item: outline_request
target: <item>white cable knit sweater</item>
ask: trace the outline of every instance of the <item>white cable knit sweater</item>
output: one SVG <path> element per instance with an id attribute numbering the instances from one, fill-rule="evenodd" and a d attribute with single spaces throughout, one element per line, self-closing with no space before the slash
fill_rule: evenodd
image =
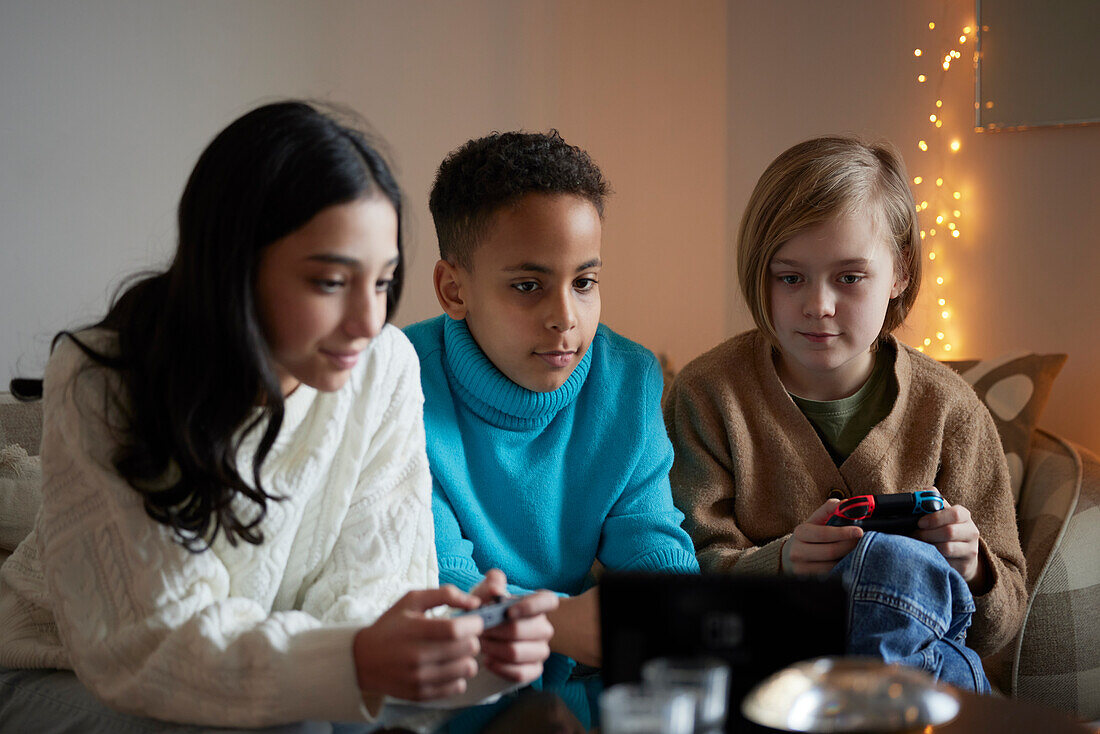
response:
<path id="1" fill-rule="evenodd" d="M 325 394 L 302 385 L 287 399 L 285 422 L 261 472 L 266 490 L 287 499 L 269 504 L 260 547 L 240 542 L 233 548 L 220 536 L 206 553 L 192 554 L 175 542 L 170 530 L 147 517 L 138 494 L 112 469 L 114 443 L 102 418 L 106 393 L 118 390 L 117 376 L 105 369 L 79 370 L 90 362 L 67 338 L 60 341 L 46 369 L 43 438 L 43 503 L 33 531 L 0 571 L 0 666 L 70 668 L 95 695 L 117 710 L 171 721 L 218 726 L 261 726 L 301 720 L 362 720 L 365 715 L 352 661 L 352 638 L 359 627 L 374 620 L 409 590 L 437 585 L 428 467 L 424 445 L 419 369 L 415 352 L 400 330 L 388 325 L 366 350 L 343 389 Z M 242 477 L 251 477 L 251 456 L 261 432 L 249 434 L 238 463 Z M 107 332 L 87 332 L 82 336 L 99 349 L 111 343 Z"/>

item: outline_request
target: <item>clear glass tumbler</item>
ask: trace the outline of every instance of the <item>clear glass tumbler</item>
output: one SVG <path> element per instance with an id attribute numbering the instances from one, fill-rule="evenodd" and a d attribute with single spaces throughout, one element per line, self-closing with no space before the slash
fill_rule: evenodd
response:
<path id="1" fill-rule="evenodd" d="M 729 668 L 724 661 L 711 657 L 662 657 L 647 661 L 642 668 L 643 683 L 651 690 L 685 690 L 695 698 L 695 721 L 694 730 L 696 734 L 710 734 L 723 731 L 727 716 L 729 685 Z"/>
<path id="2" fill-rule="evenodd" d="M 601 734 L 692 734 L 694 723 L 694 698 L 689 692 L 678 689 L 657 689 L 643 684 L 621 683 L 603 690 L 599 699 Z"/>

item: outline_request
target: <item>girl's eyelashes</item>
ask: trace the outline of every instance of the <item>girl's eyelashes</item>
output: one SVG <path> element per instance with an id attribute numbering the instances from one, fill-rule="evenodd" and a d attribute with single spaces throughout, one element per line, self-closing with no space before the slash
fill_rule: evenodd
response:
<path id="1" fill-rule="evenodd" d="M 776 276 L 777 280 L 782 283 L 788 285 L 795 285 L 799 283 L 801 279 L 801 276 L 795 275 L 786 274 Z"/>
<path id="2" fill-rule="evenodd" d="M 582 277 L 574 281 L 574 286 L 577 291 L 582 292 L 588 292 L 596 288 L 598 282 L 595 278 L 587 277 Z"/>
<path id="3" fill-rule="evenodd" d="M 859 274 L 846 274 L 840 276 L 839 279 L 842 284 L 853 285 L 863 280 L 866 276 Z"/>
<path id="4" fill-rule="evenodd" d="M 320 292 L 328 294 L 335 293 L 341 288 L 346 285 L 346 281 L 342 279 L 328 278 L 315 278 L 310 281 Z"/>
<path id="5" fill-rule="evenodd" d="M 323 277 L 321 278 L 311 278 L 310 282 L 321 294 L 334 294 L 347 286 L 349 281 L 347 278 L 335 278 Z M 376 293 L 387 293 L 392 287 L 394 282 L 392 275 L 376 280 L 374 286 Z"/>

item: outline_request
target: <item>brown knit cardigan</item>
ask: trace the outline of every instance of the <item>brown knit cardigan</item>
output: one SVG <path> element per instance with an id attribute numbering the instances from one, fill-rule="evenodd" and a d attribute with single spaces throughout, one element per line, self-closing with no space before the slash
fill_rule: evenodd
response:
<path id="1" fill-rule="evenodd" d="M 992 418 L 970 387 L 951 370 L 891 337 L 883 347 L 896 353 L 894 372 L 900 389 L 893 408 L 838 469 L 809 421 L 791 399 L 776 374 L 770 343 L 759 331 L 750 331 L 728 340 L 689 363 L 674 380 L 665 403 L 666 424 L 676 452 L 670 479 L 676 504 L 684 513 L 703 570 L 779 574 L 782 546 L 792 531 L 830 496 L 907 492 L 935 486 L 949 502 L 969 508 L 980 533 L 979 550 L 991 573 L 989 590 L 975 598 L 977 608 L 967 643 L 983 657 L 996 651 L 1013 639 L 1023 618 L 1026 601 L 1024 568 L 1006 462 Z"/>

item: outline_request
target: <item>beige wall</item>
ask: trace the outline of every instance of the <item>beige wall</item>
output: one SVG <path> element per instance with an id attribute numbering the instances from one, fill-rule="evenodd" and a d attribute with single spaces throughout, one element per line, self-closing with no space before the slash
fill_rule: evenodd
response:
<path id="1" fill-rule="evenodd" d="M 1100 227 L 1099 126 L 981 134 L 973 132 L 973 75 L 971 42 L 945 78 L 941 96 L 947 111 L 943 128 L 961 141 L 959 154 L 945 158 L 943 170 L 964 194 L 962 237 L 940 250 L 937 268 L 928 269 L 920 303 L 900 337 L 916 345 L 937 317 L 934 299 L 946 296 L 954 311 L 950 323 L 956 357 L 992 357 L 1015 351 L 1064 352 L 1070 356 L 1039 423 L 1095 450 L 1100 450 Z M 935 170 L 936 152 L 920 153 L 915 142 L 931 138 L 935 75 L 923 87 L 915 81 L 919 71 L 937 69 L 934 52 L 946 36 L 927 30 L 929 20 L 956 36 L 974 20 L 972 3 L 795 0 L 737 0 L 728 4 L 730 197 L 731 235 L 757 177 L 775 155 L 800 140 L 823 133 L 850 132 L 893 140 L 900 148 L 913 174 Z M 727 330 L 732 333 L 751 325 L 734 288 L 729 289 Z M 929 276 L 945 274 L 945 287 L 937 292 Z M 922 60 L 912 54 L 919 46 L 925 53 Z"/>
<path id="2" fill-rule="evenodd" d="M 403 324 L 440 313 L 429 283 L 437 249 L 426 200 L 436 165 L 451 148 L 491 130 L 558 128 L 569 141 L 589 149 L 615 187 L 605 225 L 604 321 L 681 363 L 722 338 L 725 279 L 720 267 L 725 238 L 725 5 L 721 0 L 636 2 L 390 1 L 184 0 L 150 3 L 139 0 L 5 0 L 0 6 L 0 216 L 3 258 L 0 285 L 0 385 L 16 374 L 41 374 L 53 332 L 100 316 L 112 289 L 127 272 L 165 262 L 173 249 L 174 207 L 194 159 L 213 135 L 234 117 L 258 103 L 288 95 L 343 101 L 363 113 L 389 143 L 411 205 L 410 282 L 396 322 Z M 692 293 L 694 310 L 684 313 L 684 291 Z"/>
<path id="3" fill-rule="evenodd" d="M 436 246 L 426 203 L 434 168 L 448 149 L 492 129 L 558 127 L 567 139 L 590 150 L 615 186 L 605 227 L 604 321 L 681 365 L 727 335 L 749 327 L 731 269 L 731 234 L 756 177 L 779 151 L 811 135 L 844 130 L 894 139 L 912 166 L 919 164 L 914 142 L 928 131 L 926 89 L 916 87 L 913 47 L 928 46 L 927 20 L 961 28 L 973 6 L 957 5 L 945 19 L 940 1 L 715 0 L 477 1 L 193 0 L 153 3 L 138 0 L 4 0 L 0 10 L 0 385 L 15 373 L 40 374 L 53 332 L 100 316 L 112 288 L 127 272 L 164 262 L 172 250 L 174 208 L 186 176 L 203 145 L 229 120 L 259 102 L 290 95 L 343 101 L 362 112 L 389 143 L 409 197 L 412 226 L 410 285 L 397 320 L 402 324 L 439 313 L 428 281 Z M 1068 352 L 1070 359 L 1054 390 L 1042 424 L 1100 450 L 1100 335 L 1098 219 L 1100 127 L 977 135 L 971 131 L 971 68 L 966 57 L 949 74 L 943 93 L 963 148 L 944 164 L 966 194 L 966 236 L 943 255 L 957 356 L 990 356 L 1012 351 Z M 921 303 L 904 338 L 918 339 L 933 310 Z"/>

